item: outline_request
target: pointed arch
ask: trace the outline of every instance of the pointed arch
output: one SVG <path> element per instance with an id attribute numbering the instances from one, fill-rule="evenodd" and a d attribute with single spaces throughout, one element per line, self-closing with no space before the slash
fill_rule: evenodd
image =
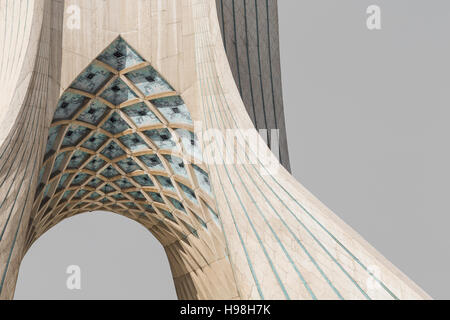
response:
<path id="1" fill-rule="evenodd" d="M 189 110 L 182 98 L 160 74 L 119 36 L 80 74 L 60 98 L 50 128 L 43 162 L 40 170 L 33 208 L 33 222 L 29 234 L 28 247 L 42 234 L 64 219 L 85 212 L 102 210 L 117 213 L 137 221 L 146 227 L 164 246 L 169 258 L 179 298 L 206 298 L 215 296 L 200 282 L 213 280 L 199 275 L 193 277 L 192 272 L 202 272 L 201 268 L 226 256 L 223 236 L 212 196 L 207 169 L 201 162 L 202 153 L 195 132 Z M 229 266 L 219 269 L 217 276 L 232 272 L 228 262 L 223 262 Z M 218 295 L 230 298 L 236 294 L 226 290 Z"/>

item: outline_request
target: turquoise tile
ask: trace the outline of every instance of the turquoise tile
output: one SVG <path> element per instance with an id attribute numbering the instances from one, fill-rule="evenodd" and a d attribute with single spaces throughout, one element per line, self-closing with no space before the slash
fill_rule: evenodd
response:
<path id="1" fill-rule="evenodd" d="M 122 178 L 113 182 L 120 187 L 118 188 L 125 189 L 133 188 L 136 187 L 125 178 Z"/>
<path id="2" fill-rule="evenodd" d="M 95 151 L 99 150 L 108 139 L 108 137 L 102 133 L 96 132 L 90 137 L 86 140 L 82 146 L 83 147 L 90 150 Z"/>
<path id="3" fill-rule="evenodd" d="M 62 120 L 67 120 L 71 119 L 76 112 L 83 106 L 87 103 L 88 99 L 84 96 L 69 92 L 65 92 L 62 96 L 58 103 L 53 119 L 53 123 L 54 122 Z"/>
<path id="4" fill-rule="evenodd" d="M 165 169 L 161 161 L 157 155 L 142 155 L 144 156 L 139 156 L 138 159 L 144 163 L 150 170 L 161 171 L 165 171 Z"/>
<path id="5" fill-rule="evenodd" d="M 87 185 L 93 188 L 96 188 L 104 182 L 104 181 L 100 179 L 97 177 L 96 177 L 89 181 L 89 183 Z"/>
<path id="6" fill-rule="evenodd" d="M 137 152 L 149 150 L 150 148 L 145 142 L 138 134 L 134 133 L 132 134 L 120 137 L 119 140 L 122 144 L 129 148 L 132 152 Z"/>
<path id="7" fill-rule="evenodd" d="M 136 163 L 133 159 L 129 158 L 128 159 L 122 160 L 118 162 L 117 163 L 117 164 L 124 172 L 128 174 L 139 170 L 142 170 Z"/>
<path id="8" fill-rule="evenodd" d="M 102 92 L 101 97 L 116 106 L 133 99 L 137 99 L 137 95 L 120 79 L 116 79 L 110 84 L 106 90 Z"/>
<path id="9" fill-rule="evenodd" d="M 96 157 L 88 163 L 85 168 L 92 171 L 96 171 L 95 172 L 102 168 L 106 165 L 106 162 L 103 160 L 97 157 Z"/>
<path id="10" fill-rule="evenodd" d="M 102 171 L 101 175 L 109 179 L 120 175 L 120 173 L 110 165 L 106 169 Z"/>
<path id="11" fill-rule="evenodd" d="M 61 126 L 57 126 L 55 127 L 51 127 L 49 131 L 49 134 L 47 142 L 45 154 L 47 156 L 51 149 L 52 150 L 54 146 L 54 145 L 60 129 L 61 129 Z"/>
<path id="12" fill-rule="evenodd" d="M 152 199 L 154 201 L 160 203 L 164 203 L 164 201 L 162 197 L 159 193 L 153 192 L 148 192 L 148 194 Z"/>
<path id="13" fill-rule="evenodd" d="M 70 169 L 77 169 L 81 167 L 89 157 L 90 156 L 86 153 L 78 150 L 73 153 L 72 157 L 69 162 L 67 168 Z"/>
<path id="14" fill-rule="evenodd" d="M 187 198 L 191 201 L 196 204 L 198 204 L 198 200 L 197 199 L 194 191 L 190 188 L 183 184 L 179 182 L 178 183 L 178 184 Z"/>
<path id="15" fill-rule="evenodd" d="M 141 175 L 133 177 L 133 180 L 139 184 L 140 185 L 144 187 L 150 187 L 154 186 L 154 184 L 150 177 L 147 175 Z"/>
<path id="16" fill-rule="evenodd" d="M 155 177 L 159 182 L 164 189 L 172 191 L 176 191 L 170 179 L 170 178 L 163 176 L 155 175 Z"/>
<path id="17" fill-rule="evenodd" d="M 118 145 L 118 144 L 113 141 L 105 148 L 104 148 L 101 154 L 111 160 L 117 158 L 126 154 Z"/>
<path id="18" fill-rule="evenodd" d="M 107 64 L 120 72 L 124 69 L 129 68 L 144 62 L 144 61 L 124 40 L 120 37 L 114 41 L 97 59 Z"/>
<path id="19" fill-rule="evenodd" d="M 191 125 L 193 123 L 191 118 L 190 113 L 187 107 L 179 96 L 171 96 L 173 97 L 168 97 L 152 100 L 151 102 L 163 115 L 170 123 L 179 123 Z"/>
<path id="20" fill-rule="evenodd" d="M 106 84 L 112 76 L 113 74 L 107 70 L 100 66 L 95 64 L 90 64 L 87 68 L 76 80 L 72 83 L 71 88 L 87 92 L 87 93 L 94 94 Z"/>
<path id="21" fill-rule="evenodd" d="M 136 125 L 138 127 L 150 126 L 160 124 L 161 122 L 155 114 L 143 103 L 139 103 L 122 109 L 122 110 Z"/>
<path id="22" fill-rule="evenodd" d="M 181 211 L 186 212 L 186 211 L 183 204 L 178 200 L 171 197 L 167 197 L 172 204 L 175 208 Z"/>
<path id="23" fill-rule="evenodd" d="M 211 188 L 208 174 L 203 170 L 199 167 L 193 164 L 192 165 L 193 169 L 200 187 L 203 190 L 209 194 L 212 195 L 212 191 Z"/>
<path id="24" fill-rule="evenodd" d="M 173 150 L 176 148 L 176 144 L 173 139 L 172 135 L 168 129 L 156 129 L 154 130 L 150 130 L 144 131 L 144 134 L 153 141 L 154 144 L 160 149 Z"/>
<path id="25" fill-rule="evenodd" d="M 178 157 L 169 155 L 164 155 L 165 159 L 167 159 L 168 162 L 174 173 L 175 174 L 183 177 L 188 179 L 188 174 L 184 163 L 182 159 Z"/>
<path id="26" fill-rule="evenodd" d="M 82 126 L 76 125 L 70 125 L 66 132 L 66 134 L 63 140 L 62 144 L 62 148 L 68 147 L 72 147 L 76 146 L 79 142 L 89 134 L 90 130 L 87 128 Z"/>
<path id="27" fill-rule="evenodd" d="M 147 96 L 166 92 L 175 91 L 152 67 L 148 66 L 148 67 L 127 73 L 126 76 L 145 96 Z"/>
<path id="28" fill-rule="evenodd" d="M 72 186 L 78 186 L 83 184 L 89 177 L 87 174 L 83 173 L 80 173 L 76 175 L 72 182 Z"/>
<path id="29" fill-rule="evenodd" d="M 95 99 L 90 105 L 90 106 L 83 111 L 78 118 L 79 121 L 85 122 L 94 125 L 98 125 L 98 124 L 105 116 L 109 111 L 110 110 L 107 106 Z"/>
<path id="30" fill-rule="evenodd" d="M 201 147 L 197 137 L 193 132 L 183 129 L 175 129 L 176 134 L 178 135 L 186 152 L 191 156 L 200 161 L 202 161 L 203 156 L 202 153 Z"/>

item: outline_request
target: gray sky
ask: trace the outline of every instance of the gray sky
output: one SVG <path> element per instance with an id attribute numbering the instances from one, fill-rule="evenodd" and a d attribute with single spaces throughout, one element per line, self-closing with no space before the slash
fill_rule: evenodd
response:
<path id="1" fill-rule="evenodd" d="M 450 220 L 447 201 L 450 155 L 448 148 L 450 106 L 450 43 L 447 38 L 450 27 L 450 2 L 443 0 L 377 0 L 279 0 L 279 6 L 284 94 L 291 162 L 295 177 L 412 279 L 435 298 L 450 298 L 447 288 L 450 284 L 449 234 L 447 230 Z M 117 215 L 104 213 L 82 215 L 63 222 L 48 232 L 35 244 L 22 263 L 15 298 L 56 298 L 61 299 L 176 298 L 167 260 L 163 249 L 153 236 L 137 223 Z M 83 281 L 81 291 L 66 290 L 66 267 L 72 264 L 81 265 Z M 366 8 L 372 4 L 380 5 L 382 12 L 382 31 L 369 31 L 366 27 Z"/>
<path id="2" fill-rule="evenodd" d="M 448 121 L 450 114 L 450 44 L 448 40 L 450 27 L 450 2 L 443 0 L 390 0 L 380 1 L 352 0 L 305 0 L 299 1 L 279 0 L 280 17 L 283 81 L 291 163 L 295 177 L 399 268 L 435 298 L 449 298 L 450 243 L 449 226 L 448 190 L 450 154 L 448 147 L 450 132 Z M 382 27 L 381 31 L 369 31 L 366 27 L 366 8 L 374 3 L 381 7 Z"/>

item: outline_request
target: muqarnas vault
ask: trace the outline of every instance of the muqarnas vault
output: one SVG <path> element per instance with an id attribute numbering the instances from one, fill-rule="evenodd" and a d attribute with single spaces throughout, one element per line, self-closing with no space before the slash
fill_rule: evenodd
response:
<path id="1" fill-rule="evenodd" d="M 162 244 L 168 257 L 179 299 L 425 299 L 429 297 L 290 176 L 281 90 L 278 38 L 277 2 L 273 0 L 71 0 L 0 0 L 0 216 L 0 298 L 12 299 L 21 261 L 29 248 L 42 234 L 62 220 L 81 213 L 103 210 L 123 215 L 145 226 Z M 195 123 L 201 123 L 203 131 L 214 131 L 269 129 L 267 135 L 259 138 L 268 154 L 267 144 L 276 139 L 280 146 L 278 156 L 283 166 L 274 171 L 264 165 L 265 159 L 240 143 L 234 146 L 241 160 L 254 157 L 257 162 L 239 161 L 231 163 L 211 161 L 213 148 L 205 148 L 195 129 Z M 270 129 L 279 129 L 276 137 Z"/>

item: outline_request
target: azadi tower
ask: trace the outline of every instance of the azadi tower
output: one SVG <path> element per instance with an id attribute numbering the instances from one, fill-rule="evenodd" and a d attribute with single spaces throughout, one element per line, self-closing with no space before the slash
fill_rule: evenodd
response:
<path id="1" fill-rule="evenodd" d="M 276 0 L 0 0 L 0 298 L 12 299 L 20 263 L 29 248 L 42 234 L 61 221 L 77 214 L 101 210 L 121 214 L 145 226 L 161 243 L 167 254 L 179 299 L 428 299 L 427 295 L 312 195 L 290 175 L 281 94 Z M 280 150 L 272 154 L 266 146 L 279 140 Z M 257 134 L 257 129 L 280 129 L 269 133 Z"/>

